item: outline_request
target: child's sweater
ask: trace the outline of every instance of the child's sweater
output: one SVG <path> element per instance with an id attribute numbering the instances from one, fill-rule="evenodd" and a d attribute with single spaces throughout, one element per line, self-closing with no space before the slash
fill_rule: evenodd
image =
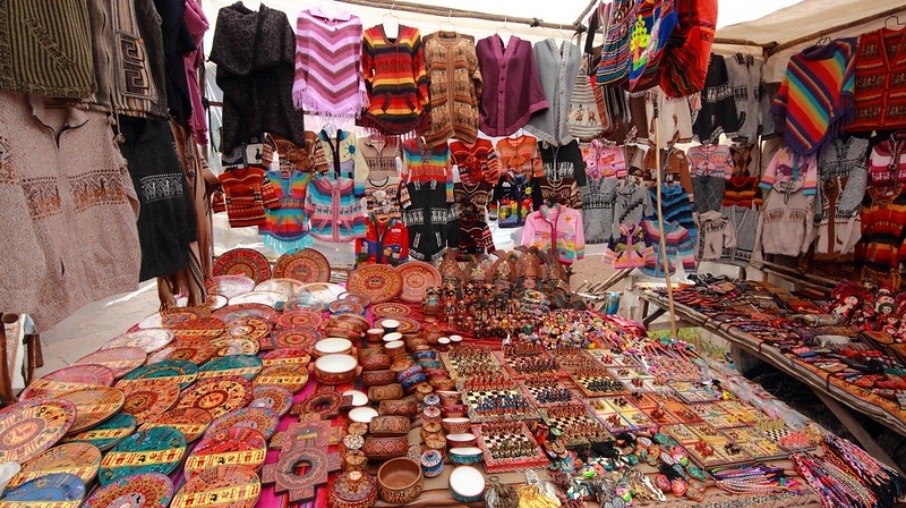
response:
<path id="1" fill-rule="evenodd" d="M 674 275 L 678 264 L 681 264 L 687 274 L 695 272 L 696 268 L 694 256 L 694 242 L 688 230 L 675 222 L 668 222 L 664 224 L 665 242 L 667 261 L 666 272 Z M 644 274 L 655 277 L 663 277 L 665 273 L 660 242 L 661 235 L 657 221 L 645 220 L 641 224 L 646 236 L 646 242 L 653 250 L 652 254 L 647 259 L 645 266 L 640 269 Z"/>

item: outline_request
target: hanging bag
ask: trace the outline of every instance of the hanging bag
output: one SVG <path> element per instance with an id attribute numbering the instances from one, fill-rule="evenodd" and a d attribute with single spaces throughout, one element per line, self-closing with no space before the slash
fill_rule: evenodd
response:
<path id="1" fill-rule="evenodd" d="M 599 102 L 598 98 L 601 94 L 600 88 L 592 85 L 592 80 L 588 74 L 587 60 L 583 59 L 575 79 L 574 90 L 566 122 L 567 129 L 570 135 L 582 141 L 593 139 L 600 136 L 603 132 L 609 128 L 610 120 L 601 112 L 606 112 L 606 108 L 599 108 Z"/>
<path id="2" fill-rule="evenodd" d="M 643 0 L 639 5 L 629 40 L 629 52 L 631 59 L 628 75 L 629 80 L 628 89 L 632 91 L 640 91 L 656 86 L 658 78 L 657 71 L 664 54 L 665 47 L 677 23 L 678 19 L 673 0 Z"/>
<path id="3" fill-rule="evenodd" d="M 596 82 L 599 86 L 622 82 L 628 75 L 630 61 L 629 42 L 636 16 L 638 0 L 615 0 L 611 6 L 605 26 L 604 35 L 604 41 L 596 74 Z"/>

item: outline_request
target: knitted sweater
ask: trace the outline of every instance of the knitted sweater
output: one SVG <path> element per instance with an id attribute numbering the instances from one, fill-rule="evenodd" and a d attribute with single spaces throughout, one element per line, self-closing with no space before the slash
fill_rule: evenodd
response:
<path id="1" fill-rule="evenodd" d="M 389 218 L 401 218 L 402 214 L 402 209 L 409 200 L 407 189 L 400 178 L 396 177 L 387 177 L 382 180 L 370 178 L 366 181 L 365 190 L 365 195 L 367 206 L 367 211 L 378 219 Z"/>
<path id="2" fill-rule="evenodd" d="M 398 265 L 409 260 L 409 235 L 408 228 L 397 218 L 379 218 L 369 214 L 365 222 L 366 231 L 365 236 L 356 240 L 357 263 Z"/>
<path id="3" fill-rule="evenodd" d="M 872 187 L 881 189 L 890 194 L 894 193 L 906 180 L 906 140 L 900 139 L 894 135 L 873 146 L 868 162 L 869 168 L 869 182 Z"/>
<path id="4" fill-rule="evenodd" d="M 478 136 L 479 102 L 482 91 L 482 78 L 475 49 L 474 37 L 453 32 L 440 31 L 426 36 L 424 41 L 426 65 L 430 82 L 430 96 L 431 100 L 430 121 L 425 137 L 430 146 L 446 143 L 448 139 L 454 137 L 469 143 L 475 142 Z"/>
<path id="5" fill-rule="evenodd" d="M 401 143 L 396 137 L 370 136 L 358 137 L 355 149 L 355 174 L 364 174 L 371 178 L 398 177 L 402 166 L 402 160 Z"/>
<path id="6" fill-rule="evenodd" d="M 846 128 L 850 132 L 861 132 L 885 129 L 899 129 L 906 128 L 906 29 L 892 30 L 885 27 L 866 33 L 859 36 L 855 61 L 855 112 L 853 122 Z"/>
<path id="7" fill-rule="evenodd" d="M 367 167 L 356 164 L 356 149 L 357 139 L 355 134 L 349 131 L 338 129 L 335 135 L 331 136 L 324 128 L 318 134 L 321 143 L 321 147 L 330 173 L 337 177 L 352 178 L 355 184 L 355 192 L 357 196 L 362 196 L 364 192 L 365 181 L 368 177 Z"/>
<path id="8" fill-rule="evenodd" d="M 627 176 L 628 172 L 627 166 L 624 155 L 623 147 L 612 145 L 608 145 L 598 140 L 594 140 L 588 143 L 579 144 L 583 159 L 586 164 L 586 172 L 589 177 L 594 179 L 605 178 L 623 177 Z"/>
<path id="9" fill-rule="evenodd" d="M 817 190 L 817 156 L 805 156 L 799 155 L 784 147 L 776 153 L 762 175 L 760 187 L 768 190 L 773 188 L 782 189 L 786 187 L 791 187 L 798 182 L 797 189 L 801 187 L 803 193 L 807 195 L 814 195 Z"/>
<path id="10" fill-rule="evenodd" d="M 487 218 L 488 212 L 488 206 L 491 201 L 493 196 L 494 188 L 486 182 L 482 181 L 472 185 L 462 182 L 456 183 L 454 187 L 454 201 L 463 213 L 472 209 L 477 216 L 482 219 Z"/>
<path id="11" fill-rule="evenodd" d="M 496 249 L 494 243 L 492 233 L 486 221 L 477 218 L 472 214 L 467 214 L 462 216 L 459 221 L 458 248 L 460 253 L 481 256 L 494 253 Z"/>
<path id="12" fill-rule="evenodd" d="M 323 173 L 328 171 L 329 166 L 321 140 L 317 134 L 310 131 L 305 131 L 305 144 L 300 146 L 287 139 L 272 135 L 268 136 L 275 152 L 279 155 L 279 165 L 281 170 L 285 172 L 304 172 Z"/>
<path id="13" fill-rule="evenodd" d="M 865 196 L 861 217 L 862 225 L 862 237 L 856 247 L 855 254 L 857 260 L 862 267 L 880 272 L 897 273 L 901 262 L 906 259 L 906 246 L 904 246 L 904 235 L 906 235 L 906 194 L 901 186 L 895 194 L 887 195 L 882 189 L 870 188 Z"/>
<path id="14" fill-rule="evenodd" d="M 560 146 L 552 145 L 546 142 L 542 142 L 540 151 L 541 155 L 544 176 L 554 179 L 565 178 L 573 178 L 579 187 L 584 187 L 587 183 L 586 165 L 579 147 L 578 141 L 574 140 L 564 145 Z"/>
<path id="15" fill-rule="evenodd" d="M 500 164 L 501 172 L 511 171 L 533 177 L 539 177 L 544 175 L 544 168 L 542 162 L 541 155 L 536 138 L 525 135 L 514 138 L 502 138 L 495 144 Z"/>
<path id="16" fill-rule="evenodd" d="M 278 198 L 271 184 L 266 180 L 266 171 L 260 167 L 245 167 L 226 170 L 218 176 L 225 196 L 225 205 L 229 220 L 230 226 L 235 228 L 261 225 L 266 221 L 265 208 L 273 209 L 279 207 Z"/>
<path id="17" fill-rule="evenodd" d="M 738 53 L 725 59 L 730 85 L 732 89 L 737 111 L 742 119 L 742 123 L 736 132 L 732 133 L 732 139 L 756 142 L 761 125 L 761 85 L 763 61 L 752 56 Z"/>
<path id="18" fill-rule="evenodd" d="M 364 236 L 365 232 L 364 215 L 360 200 L 356 197 L 354 181 L 350 178 L 334 177 L 327 174 L 313 179 L 309 184 L 305 204 L 305 212 L 310 217 L 311 229 L 311 235 L 318 239 L 333 243 L 343 243 Z"/>
<path id="19" fill-rule="evenodd" d="M 775 183 L 766 196 L 761 216 L 761 242 L 764 254 L 777 254 L 789 256 L 796 256 L 807 251 L 814 238 L 814 188 L 810 194 L 806 192 L 801 179 Z"/>
<path id="20" fill-rule="evenodd" d="M 414 181 L 408 183 L 407 188 L 410 199 L 404 210 L 404 221 L 409 230 L 410 242 L 410 254 L 414 259 L 431 262 L 441 258 L 449 245 L 458 245 L 459 224 L 454 209 L 446 202 L 444 186 L 436 180 Z"/>
<path id="21" fill-rule="evenodd" d="M 592 140 L 603 134 L 605 130 L 610 129 L 610 122 L 606 115 L 602 115 L 602 110 L 598 104 L 603 105 L 603 95 L 600 90 L 592 85 L 594 78 L 590 77 L 585 66 L 588 60 L 583 58 L 574 78 L 572 99 L 566 121 L 568 134 L 582 141 Z"/>
<path id="22" fill-rule="evenodd" d="M 544 94 L 549 107 L 531 118 L 525 129 L 547 143 L 559 146 L 570 142 L 574 139 L 566 127 L 575 84 L 575 76 L 580 64 L 580 51 L 577 45 L 563 42 L 559 45 L 554 39 L 547 39 L 535 44 L 533 50 L 535 60 Z"/>
<path id="23" fill-rule="evenodd" d="M 693 215 L 689 196 L 682 186 L 676 184 L 668 185 L 662 186 L 662 207 L 664 220 L 668 222 L 676 222 L 687 230 L 694 243 L 696 237 L 696 225 Z M 657 194 L 657 187 L 650 188 L 651 202 L 656 204 Z M 656 218 L 653 212 L 648 218 Z"/>
<path id="24" fill-rule="evenodd" d="M 722 145 L 702 145 L 691 147 L 687 152 L 687 157 L 691 165 L 692 182 L 695 199 L 693 206 L 693 211 L 700 213 L 719 210 L 723 198 L 726 180 L 730 178 L 734 170 L 730 147 Z"/>
<path id="25" fill-rule="evenodd" d="M 483 181 L 494 187 L 499 179 L 499 160 L 490 140 L 482 138 L 470 145 L 457 140 L 450 143 L 451 156 L 454 164 L 457 168 L 461 182 L 471 185 Z"/>
<path id="26" fill-rule="evenodd" d="M 265 209 L 265 221 L 259 225 L 259 234 L 265 235 L 264 243 L 280 253 L 295 252 L 309 246 L 312 242 L 308 235 L 309 230 L 308 217 L 305 210 L 306 196 L 314 173 L 308 172 L 288 171 L 267 171 L 267 181 L 274 192 L 278 205 L 277 207 Z"/>
<path id="27" fill-rule="evenodd" d="M 773 102 L 772 111 L 776 123 L 781 126 L 787 147 L 799 155 L 809 155 L 820 151 L 836 138 L 836 134 L 852 120 L 854 103 L 853 94 L 855 79 L 854 57 L 857 41 L 853 38 L 836 39 L 826 45 L 809 48 L 791 58 L 787 67 L 786 75 Z"/>
<path id="28" fill-rule="evenodd" d="M 604 178 L 600 179 L 590 179 L 587 186 L 581 190 L 584 231 L 586 243 L 591 244 L 608 242 L 613 232 L 614 214 L 614 207 L 618 182 L 616 178 Z"/>
<path id="29" fill-rule="evenodd" d="M 718 11 L 718 0 L 677 0 L 675 4 L 679 20 L 671 36 L 670 49 L 664 53 L 660 68 L 660 86 L 669 97 L 684 97 L 699 92 L 704 88 L 710 55 L 716 27 Z"/>
<path id="30" fill-rule="evenodd" d="M 724 257 L 729 256 L 736 247 L 736 234 L 734 224 L 719 212 L 715 211 L 710 211 L 698 215 L 696 222 L 698 231 L 695 257 L 697 261 L 717 261 Z"/>
<path id="31" fill-rule="evenodd" d="M 508 172 L 503 175 L 495 188 L 493 201 L 496 203 L 498 223 L 499 228 L 513 228 L 523 226 L 526 216 L 533 210 L 532 189 L 527 176 L 519 173 Z"/>
<path id="32" fill-rule="evenodd" d="M 296 22 L 295 76 L 292 93 L 295 106 L 299 109 L 330 116 L 358 116 L 362 107 L 368 104 L 364 81 L 360 71 L 362 52 L 362 24 L 360 18 L 345 12 L 339 12 L 336 18 L 332 18 L 318 7 L 300 11 Z"/>
<path id="33" fill-rule="evenodd" d="M 730 86 L 726 63 L 724 57 L 712 53 L 708 68 L 705 86 L 701 96 L 701 109 L 693 126 L 693 130 L 700 142 L 704 143 L 713 139 L 722 132 L 734 132 L 738 131 L 742 122 L 737 111 L 733 91 Z"/>
<path id="34" fill-rule="evenodd" d="M 643 219 L 643 217 L 649 216 L 654 213 L 654 209 L 648 189 L 644 186 L 632 182 L 628 182 L 616 188 L 616 199 L 614 207 L 614 224 L 613 231 L 616 233 L 621 225 L 634 224 L 639 224 Z"/>
<path id="35" fill-rule="evenodd" d="M 610 263 L 614 269 L 624 270 L 626 269 L 641 268 L 647 265 L 654 254 L 654 248 L 647 242 L 646 231 L 641 225 L 631 224 L 622 226 L 618 229 L 617 234 L 609 241 L 605 256 L 605 262 Z"/>
<path id="36" fill-rule="evenodd" d="M 521 245 L 536 247 L 543 251 L 549 251 L 557 254 L 562 263 L 569 264 L 584 258 L 585 249 L 584 230 L 580 211 L 564 207 L 560 205 L 544 206 L 529 215 L 526 219 Z"/>
<path id="37" fill-rule="evenodd" d="M 454 201 L 453 188 L 453 174 L 449 148 L 446 144 L 434 147 L 429 147 L 418 138 L 413 138 L 403 142 L 403 157 L 404 165 L 402 173 L 403 181 L 425 183 L 433 181 L 440 182 L 445 190 L 446 199 L 449 204 Z"/>
<path id="38" fill-rule="evenodd" d="M 578 209 L 582 209 L 582 202 L 579 189 L 575 180 L 570 177 L 554 178 L 543 177 L 533 180 L 533 187 L 541 193 L 543 203 L 550 204 L 561 204 L 570 208 Z"/>
<path id="39" fill-rule="evenodd" d="M 687 230 L 675 222 L 668 222 L 664 224 L 664 235 L 667 258 L 666 271 L 664 265 L 660 242 L 661 237 L 658 221 L 646 220 L 641 223 L 641 228 L 645 231 L 646 244 L 650 246 L 652 250 L 651 255 L 647 257 L 645 266 L 640 269 L 643 274 L 655 277 L 664 277 L 665 273 L 675 274 L 678 265 L 682 266 L 686 274 L 695 273 L 696 269 L 694 254 L 694 241 Z"/>

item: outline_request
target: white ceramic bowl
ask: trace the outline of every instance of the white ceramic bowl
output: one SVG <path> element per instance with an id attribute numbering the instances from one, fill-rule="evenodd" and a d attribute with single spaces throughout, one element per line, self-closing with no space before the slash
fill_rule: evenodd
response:
<path id="1" fill-rule="evenodd" d="M 342 393 L 343 396 L 350 396 L 352 399 L 352 406 L 357 407 L 363 406 L 367 404 L 369 400 L 367 394 L 361 391 L 357 390 L 347 390 Z"/>
<path id="2" fill-rule="evenodd" d="M 447 442 L 450 448 L 473 447 L 476 443 L 476 436 L 471 433 L 455 433 L 446 435 Z"/>
<path id="3" fill-rule="evenodd" d="M 383 339 L 384 343 L 388 343 L 396 341 L 402 340 L 403 337 L 401 333 L 397 332 L 391 332 L 393 333 L 388 333 L 384 335 Z"/>
<path id="4" fill-rule="evenodd" d="M 320 340 L 315 344 L 315 352 L 316 356 L 320 356 L 336 354 L 349 354 L 352 349 L 352 343 L 350 340 L 343 338 L 337 338 L 333 337 Z"/>
<path id="5" fill-rule="evenodd" d="M 394 340 L 396 341 L 389 342 L 385 344 L 385 349 L 388 350 L 388 353 L 391 353 L 400 349 L 404 347 L 405 343 L 401 340 Z"/>
<path id="6" fill-rule="evenodd" d="M 486 484 L 486 480 L 484 476 L 477 468 L 467 465 L 455 467 L 449 478 L 449 486 L 456 499 L 461 502 L 475 502 L 481 499 L 485 489 Z"/>
<path id="7" fill-rule="evenodd" d="M 458 335 L 451 335 L 449 338 L 451 342 L 452 343 L 456 344 L 462 342 L 463 338 L 462 336 Z"/>
<path id="8" fill-rule="evenodd" d="M 344 354 L 330 354 L 320 357 L 315 363 L 315 376 L 318 381 L 325 384 L 342 384 L 354 381 L 358 362 L 356 358 L 350 355 Z"/>
<path id="9" fill-rule="evenodd" d="M 378 411 L 373 408 L 364 406 L 351 409 L 348 414 L 350 421 L 369 424 L 372 419 L 378 415 Z"/>

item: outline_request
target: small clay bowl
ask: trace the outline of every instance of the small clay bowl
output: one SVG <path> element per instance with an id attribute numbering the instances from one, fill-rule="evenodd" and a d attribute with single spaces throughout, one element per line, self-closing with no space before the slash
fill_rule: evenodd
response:
<path id="1" fill-rule="evenodd" d="M 448 434 L 446 437 L 449 448 L 476 447 L 477 439 L 475 435 L 471 433 L 457 433 L 455 434 Z"/>
<path id="2" fill-rule="evenodd" d="M 385 344 L 388 343 L 398 341 L 402 341 L 403 337 L 401 333 L 395 332 L 389 332 L 384 334 L 382 340 Z"/>
<path id="3" fill-rule="evenodd" d="M 358 363 L 356 357 L 342 354 L 331 354 L 320 357 L 315 363 L 315 377 L 321 384 L 336 385 L 349 383 L 355 380 Z"/>
<path id="4" fill-rule="evenodd" d="M 464 417 L 450 417 L 442 419 L 442 425 L 447 434 L 460 434 L 469 433 L 471 427 L 469 419 Z"/>
<path id="5" fill-rule="evenodd" d="M 403 389 L 401 385 L 397 383 L 392 383 L 390 384 L 374 386 L 369 387 L 368 394 L 369 399 L 373 401 L 395 400 L 403 398 Z"/>
<path id="6" fill-rule="evenodd" d="M 385 319 L 380 322 L 380 325 L 383 329 L 386 334 L 396 333 L 400 326 L 400 321 L 393 319 Z"/>
<path id="7" fill-rule="evenodd" d="M 407 457 L 400 457 L 385 462 L 378 470 L 377 477 L 380 498 L 385 502 L 392 504 L 406 504 L 415 500 L 422 492 L 424 481 L 421 465 L 417 462 Z"/>
<path id="8" fill-rule="evenodd" d="M 373 344 L 377 344 L 381 343 L 383 339 L 384 333 L 383 329 L 379 328 L 371 328 L 366 331 L 366 339 L 368 343 Z"/>
<path id="9" fill-rule="evenodd" d="M 466 416 L 468 409 L 467 405 L 460 404 L 455 405 L 441 406 L 441 412 L 445 418 L 457 418 Z"/>
<path id="10" fill-rule="evenodd" d="M 486 480 L 484 476 L 477 468 L 466 465 L 455 467 L 449 478 L 449 484 L 450 490 L 454 498 L 459 502 L 465 504 L 475 503 L 482 500 L 486 484 Z"/>
<path id="11" fill-rule="evenodd" d="M 461 404 L 462 399 L 461 396 L 461 392 L 457 391 L 441 390 L 437 390 L 436 393 L 440 398 L 442 406 L 446 406 L 457 405 Z"/>
<path id="12" fill-rule="evenodd" d="M 482 450 L 477 447 L 463 447 L 461 448 L 451 448 L 449 451 L 448 456 L 453 463 L 458 464 L 475 464 L 481 462 L 482 458 Z"/>
<path id="13" fill-rule="evenodd" d="M 318 357 L 319 357 L 331 354 L 351 354 L 353 345 L 349 339 L 333 337 L 319 340 L 314 347 L 313 354 Z"/>

